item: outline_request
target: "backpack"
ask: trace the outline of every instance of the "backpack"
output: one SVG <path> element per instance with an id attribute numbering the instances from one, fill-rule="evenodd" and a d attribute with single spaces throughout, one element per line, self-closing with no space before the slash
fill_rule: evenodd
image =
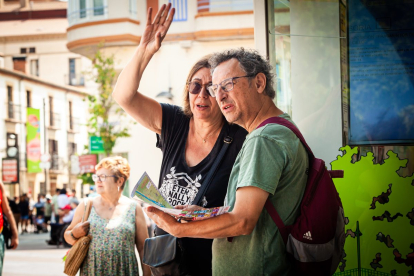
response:
<path id="1" fill-rule="evenodd" d="M 300 206 L 301 213 L 293 225 L 285 226 L 282 221 L 275 208 L 269 199 L 265 202 L 265 208 L 277 226 L 286 246 L 287 253 L 293 262 L 293 266 L 296 270 L 296 275 L 332 275 L 336 270 L 342 257 L 345 240 L 345 221 L 344 212 L 340 198 L 332 179 L 336 177 L 343 178 L 343 171 L 328 171 L 323 160 L 316 158 L 307 144 L 304 138 L 296 126 L 287 120 L 280 117 L 272 117 L 261 123 L 258 128 L 270 123 L 275 123 L 289 128 L 300 140 L 307 151 L 309 156 L 309 161 L 308 178 L 305 190 Z"/>

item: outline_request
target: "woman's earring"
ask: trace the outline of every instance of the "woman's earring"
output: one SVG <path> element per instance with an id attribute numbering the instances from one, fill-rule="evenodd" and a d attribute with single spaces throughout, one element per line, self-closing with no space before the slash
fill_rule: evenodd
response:
<path id="1" fill-rule="evenodd" d="M 118 186 L 117 185 L 118 191 L 119 192 L 120 191 L 120 187 Z"/>

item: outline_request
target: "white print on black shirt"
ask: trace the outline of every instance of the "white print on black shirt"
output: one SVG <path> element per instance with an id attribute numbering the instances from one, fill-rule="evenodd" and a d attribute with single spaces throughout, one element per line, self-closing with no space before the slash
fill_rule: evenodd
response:
<path id="1" fill-rule="evenodd" d="M 175 166 L 170 169 L 171 174 L 167 174 L 164 178 L 160 189 L 159 190 L 162 194 L 172 206 L 181 205 L 188 205 L 193 201 L 197 194 L 198 190 L 201 185 L 199 182 L 202 178 L 201 174 L 197 176 L 195 180 L 192 180 L 185 172 L 179 173 L 175 173 Z"/>

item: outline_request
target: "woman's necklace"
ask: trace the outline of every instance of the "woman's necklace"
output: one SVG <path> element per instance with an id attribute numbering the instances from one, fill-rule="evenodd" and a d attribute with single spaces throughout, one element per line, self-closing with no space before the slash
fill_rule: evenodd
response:
<path id="1" fill-rule="evenodd" d="M 196 132 L 203 141 L 203 143 L 206 143 L 206 140 L 215 132 L 212 132 L 209 134 L 204 138 L 196 131 L 198 130 L 195 130 Z"/>
<path id="2" fill-rule="evenodd" d="M 206 143 L 207 139 L 213 134 L 216 133 L 216 130 L 213 131 L 204 138 L 201 136 L 195 128 L 195 124 L 194 127 L 195 131 L 203 141 L 203 143 Z M 218 129 L 221 129 L 222 125 L 223 124 L 220 124 L 220 128 Z"/>

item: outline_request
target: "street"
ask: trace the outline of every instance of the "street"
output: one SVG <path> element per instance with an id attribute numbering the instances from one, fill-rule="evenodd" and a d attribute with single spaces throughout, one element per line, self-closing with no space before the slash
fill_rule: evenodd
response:
<path id="1" fill-rule="evenodd" d="M 33 233 L 27 233 L 19 236 L 20 243 L 18 248 L 15 250 L 6 250 L 5 255 L 3 271 L 3 276 L 15 276 L 38 275 L 55 275 L 53 276 L 65 275 L 63 272 L 64 265 L 62 258 L 66 253 L 68 249 L 61 246 L 60 247 L 47 245 L 45 241 L 46 240 L 50 239 L 50 233 L 35 234 Z"/>

